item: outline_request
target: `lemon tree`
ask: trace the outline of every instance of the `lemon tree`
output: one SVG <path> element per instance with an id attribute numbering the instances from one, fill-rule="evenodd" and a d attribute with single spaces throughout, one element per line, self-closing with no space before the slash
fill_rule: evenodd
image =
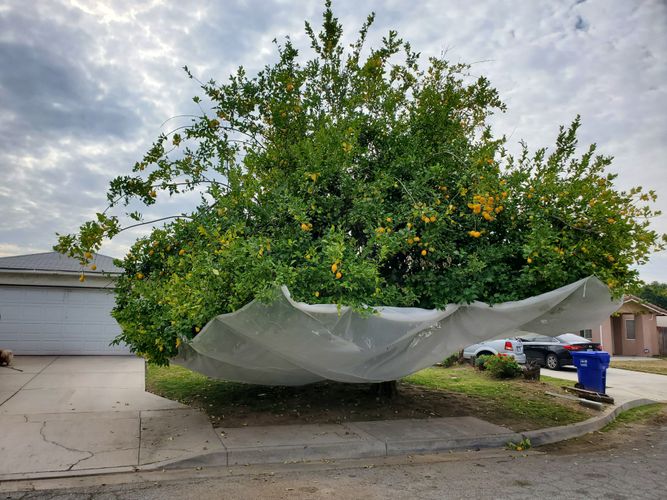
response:
<path id="1" fill-rule="evenodd" d="M 225 83 L 201 82 L 201 115 L 169 133 L 161 134 L 130 174 L 113 179 L 108 192 L 109 208 L 82 226 L 77 234 L 61 235 L 56 249 L 88 263 L 89 253 L 124 229 L 114 210 L 137 201 L 152 206 L 160 193 L 202 192 L 202 203 L 190 213 L 173 217 L 136 242 L 120 264 L 126 272 L 118 281 L 115 317 L 122 327 L 121 340 L 152 362 L 167 363 L 183 338 L 191 338 L 215 315 L 235 310 L 254 299 L 270 300 L 278 285 L 287 285 L 296 301 L 346 304 L 361 310 L 372 304 L 440 308 L 449 303 L 479 300 L 494 303 L 532 296 L 594 274 L 619 293 L 639 283 L 634 265 L 643 263 L 651 251 L 664 247 L 664 238 L 648 227 L 655 193 L 637 188 L 625 191 L 614 188 L 614 175 L 605 172 L 611 158 L 596 154 L 594 145 L 579 152 L 576 135 L 580 119 L 559 130 L 554 148 L 508 154 L 503 137 L 494 136 L 487 122 L 491 114 L 505 110 L 499 95 L 485 77 L 472 78 L 466 66 L 435 57 L 421 63 L 419 55 L 392 30 L 377 48 L 367 48 L 365 40 L 374 18 L 370 15 L 349 49 L 342 44 L 342 28 L 327 2 L 321 29 L 305 28 L 311 42 L 309 59 L 300 54 L 289 40 L 277 45 L 277 61 L 250 77 L 242 67 Z M 134 212 L 125 214 L 140 224 L 150 223 Z"/>

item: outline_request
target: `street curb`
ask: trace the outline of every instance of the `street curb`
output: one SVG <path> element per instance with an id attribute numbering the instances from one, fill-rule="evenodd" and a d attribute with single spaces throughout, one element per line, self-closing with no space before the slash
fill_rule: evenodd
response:
<path id="1" fill-rule="evenodd" d="M 644 405 L 659 403 L 659 401 L 642 398 L 629 401 L 608 410 L 603 414 L 578 423 L 524 432 L 511 432 L 462 438 L 443 438 L 403 440 L 385 440 L 365 441 L 363 449 L 359 450 L 350 443 L 334 443 L 311 446 L 296 445 L 292 446 L 266 446 L 262 451 L 258 448 L 248 455 L 248 464 L 258 465 L 284 463 L 310 463 L 320 461 L 371 458 L 382 458 L 400 455 L 438 454 L 444 452 L 467 450 L 495 449 L 504 448 L 507 443 L 512 442 L 517 443 L 526 438 L 530 440 L 532 446 L 545 445 L 578 437 L 599 430 L 612 421 L 622 412 Z M 221 451 L 193 455 L 137 466 L 128 466 L 108 468 L 9 474 L 0 476 L 0 482 L 4 483 L 17 481 L 89 476 L 135 472 L 211 467 L 247 465 L 239 460 L 231 460 L 230 453 L 236 451 L 232 448 Z"/>
<path id="2" fill-rule="evenodd" d="M 526 432 L 520 434 L 522 438 L 526 438 L 530 440 L 532 446 L 537 446 L 549 444 L 574 438 L 599 430 L 614 420 L 622 412 L 641 406 L 658 403 L 658 401 L 643 398 L 629 401 L 607 411 L 602 415 L 594 417 L 578 423 Z"/>
<path id="3" fill-rule="evenodd" d="M 374 449 L 366 447 L 358 454 L 352 453 L 350 448 L 342 450 L 339 445 L 320 445 L 316 447 L 293 446 L 281 446 L 267 447 L 259 454 L 250 458 L 247 464 L 293 463 L 341 459 L 385 457 L 410 454 L 438 453 L 459 450 L 503 448 L 509 442 L 517 443 L 526 438 L 530 440 L 532 446 L 545 445 L 578 437 L 598 430 L 614 420 L 620 413 L 639 406 L 658 403 L 653 400 L 643 398 L 629 401 L 607 411 L 603 414 L 578 423 L 524 432 L 514 432 L 456 439 L 436 438 L 428 441 L 423 439 L 408 441 L 378 441 L 382 446 Z M 192 467 L 223 466 L 239 465 L 239 461 L 230 464 L 229 450 L 152 463 L 141 467 L 140 470 L 177 469 Z M 259 461 L 260 457 L 265 457 L 267 461 Z"/>

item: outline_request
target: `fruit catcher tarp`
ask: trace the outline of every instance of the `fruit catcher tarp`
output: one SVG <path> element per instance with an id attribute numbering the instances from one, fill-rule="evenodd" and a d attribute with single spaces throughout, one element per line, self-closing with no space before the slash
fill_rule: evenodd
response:
<path id="1" fill-rule="evenodd" d="M 246 383 L 269 385 L 302 385 L 327 379 L 351 383 L 379 382 L 397 379 L 432 365 L 466 346 L 483 340 L 508 336 L 517 331 L 526 331 L 554 335 L 600 324 L 622 304 L 613 299 L 607 286 L 593 276 L 552 291 L 519 301 L 502 303 L 491 306 L 481 302 L 448 305 L 444 310 L 392 307 L 377 307 L 371 316 L 361 316 L 350 308 L 327 304 L 311 305 L 293 301 L 286 286 L 272 303 L 251 302 L 237 311 L 213 318 L 194 339 L 183 343 L 172 362 L 215 378 Z"/>

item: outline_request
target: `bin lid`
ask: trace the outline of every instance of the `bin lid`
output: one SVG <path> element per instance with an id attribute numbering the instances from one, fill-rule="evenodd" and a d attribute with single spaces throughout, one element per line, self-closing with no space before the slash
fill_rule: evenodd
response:
<path id="1" fill-rule="evenodd" d="M 582 357 L 596 358 L 603 359 L 608 361 L 611 357 L 609 353 L 605 351 L 572 351 L 571 354 L 573 358 Z"/>

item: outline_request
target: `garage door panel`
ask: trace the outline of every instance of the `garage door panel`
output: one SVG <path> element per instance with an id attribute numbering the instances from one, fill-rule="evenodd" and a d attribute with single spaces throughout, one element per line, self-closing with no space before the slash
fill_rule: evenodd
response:
<path id="1" fill-rule="evenodd" d="M 109 316 L 109 308 L 99 307 L 90 307 L 88 308 L 80 306 L 72 307 L 70 306 L 64 310 L 64 322 L 67 324 L 77 324 L 84 323 L 103 324 L 108 323 L 107 316 Z M 100 321 L 102 317 L 105 321 Z"/>
<path id="2" fill-rule="evenodd" d="M 22 304 L 26 302 L 30 302 L 36 304 L 60 304 L 64 303 L 63 289 L 59 288 L 31 287 L 4 287 L 0 289 L 0 304 Z M 20 288 L 22 290 L 16 290 Z"/>
<path id="3" fill-rule="evenodd" d="M 28 300 L 18 303 L 5 303 L 0 300 L 0 322 L 7 323 L 31 323 L 35 324 L 56 322 L 61 323 L 64 319 L 63 305 L 43 304 L 38 303 Z"/>
<path id="4" fill-rule="evenodd" d="M 30 340 L 21 339 L 15 341 L 9 346 L 15 353 L 19 353 L 23 355 L 43 355 L 45 350 L 57 351 L 61 348 L 62 342 L 58 341 Z"/>
<path id="5" fill-rule="evenodd" d="M 96 343 L 101 338 L 108 343 L 115 339 L 121 331 L 111 328 L 103 328 L 102 326 L 96 331 L 96 335 L 91 335 L 90 331 L 91 327 L 90 325 L 67 325 L 67 330 L 63 335 L 63 340 L 71 339 L 79 341 L 80 340 L 85 341 L 94 340 Z"/>
<path id="6" fill-rule="evenodd" d="M 126 354 L 130 351 L 125 345 L 110 347 L 109 344 L 121 331 L 117 322 L 109 314 L 114 305 L 114 296 L 109 290 L 89 289 L 76 289 L 60 287 L 46 288 L 42 287 L 0 286 L 0 346 L 14 350 L 18 354 Z"/>
<path id="7" fill-rule="evenodd" d="M 30 322 L 28 323 L 62 322 L 64 318 L 64 314 L 62 306 L 56 306 L 44 304 L 38 304 L 26 301 L 22 303 L 5 305 L 0 301 L 0 322 L 6 322 L 23 323 Z"/>
<path id="8" fill-rule="evenodd" d="M 66 339 L 61 344 L 65 350 L 74 351 L 74 350 L 81 351 L 87 354 L 127 354 L 128 351 L 126 347 L 122 346 L 111 346 L 105 341 L 91 341 Z"/>
<path id="9" fill-rule="evenodd" d="M 22 307 L 19 306 L 23 314 L 19 321 L 33 324 L 52 323 L 62 323 L 65 318 L 65 312 L 62 305 L 56 306 L 49 304 L 27 303 Z"/>
<path id="10" fill-rule="evenodd" d="M 32 323 L 8 322 L 0 321 L 0 338 L 4 338 L 4 335 L 21 335 L 19 336 L 35 335 L 39 338 L 47 339 L 55 335 L 61 335 L 63 331 L 63 327 L 62 323 Z"/>
<path id="11" fill-rule="evenodd" d="M 115 298 L 113 292 L 102 290 L 96 290 L 94 294 L 90 294 L 86 291 L 74 290 L 70 290 L 68 294 L 65 297 L 65 303 L 74 306 L 78 305 L 84 307 L 103 307 L 109 309 L 113 307 L 115 303 Z"/>

